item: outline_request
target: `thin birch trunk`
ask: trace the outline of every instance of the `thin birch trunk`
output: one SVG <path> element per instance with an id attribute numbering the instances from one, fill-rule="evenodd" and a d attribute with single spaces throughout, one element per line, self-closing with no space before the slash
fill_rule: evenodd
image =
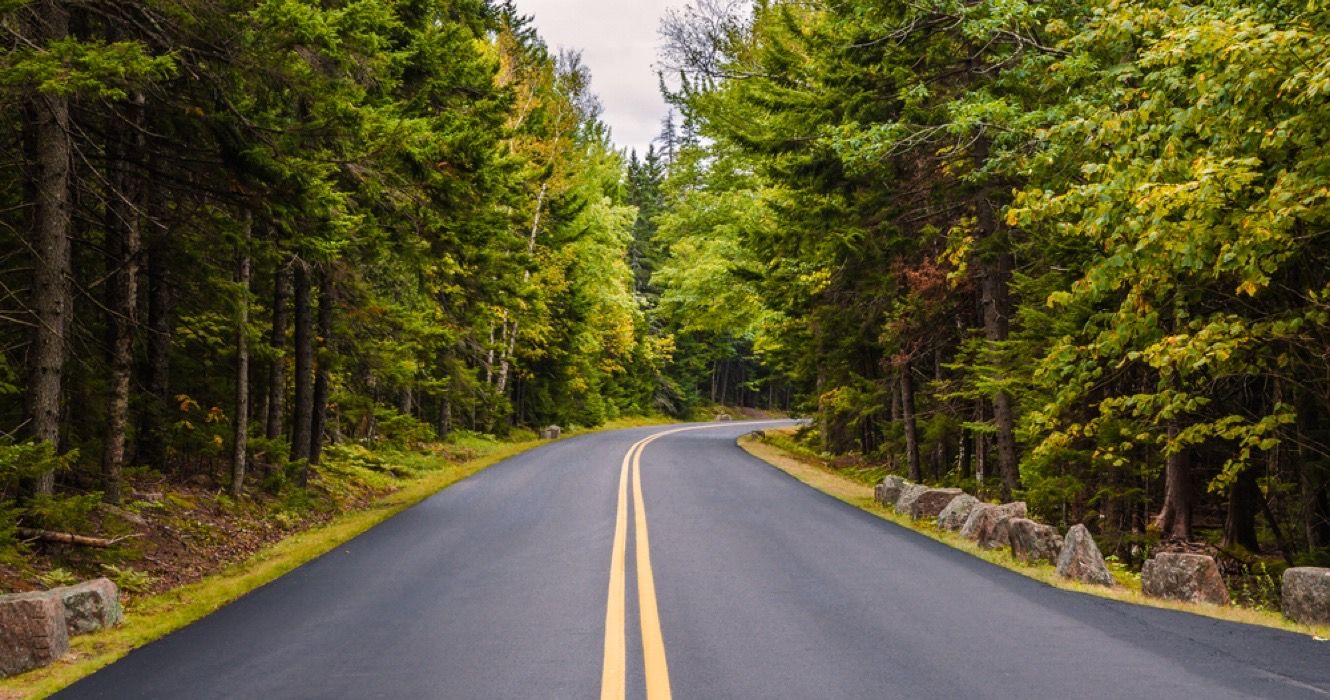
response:
<path id="1" fill-rule="evenodd" d="M 103 499 L 109 504 L 118 504 L 121 499 L 122 473 L 126 458 L 127 429 L 129 421 L 130 387 L 133 369 L 133 343 L 136 324 L 141 228 L 141 211 L 142 173 L 131 163 L 143 150 L 143 138 L 138 127 L 143 121 L 144 96 L 138 93 L 128 104 L 125 119 L 130 122 L 129 127 L 114 121 L 108 131 L 108 176 L 111 186 L 106 212 L 106 256 L 109 272 L 105 295 L 106 301 L 109 386 L 102 464 Z"/>
<path id="2" fill-rule="evenodd" d="M 239 293 L 236 322 L 236 350 L 237 354 L 232 469 L 230 493 L 233 498 L 238 498 L 242 495 L 247 463 L 249 408 L 249 369 L 250 359 L 248 343 L 248 327 L 249 321 L 251 262 L 249 251 L 252 223 L 252 213 L 246 212 L 237 277 Z"/>
<path id="3" fill-rule="evenodd" d="M 504 314 L 506 341 L 506 347 L 501 359 L 496 387 L 499 394 L 503 394 L 507 386 L 511 362 L 514 355 L 519 323 L 517 316 L 513 314 L 511 323 L 506 323 L 509 315 L 505 310 Z M 543 208 L 544 201 L 547 193 L 548 183 L 542 183 L 538 196 L 532 224 L 529 232 L 527 250 L 528 255 L 534 254 Z M 528 283 L 532 274 L 529 267 L 523 272 L 523 284 Z"/>

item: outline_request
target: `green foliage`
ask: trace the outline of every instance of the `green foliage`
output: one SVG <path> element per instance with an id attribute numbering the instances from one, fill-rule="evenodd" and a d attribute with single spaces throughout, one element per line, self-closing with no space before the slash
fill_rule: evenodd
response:
<path id="1" fill-rule="evenodd" d="M 42 574 L 38 577 L 43 586 L 50 588 L 72 585 L 79 582 L 79 577 L 69 570 L 62 567 L 56 567 Z"/>
<path id="2" fill-rule="evenodd" d="M 24 505 L 24 520 L 37 528 L 66 532 L 87 532 L 91 524 L 91 516 L 101 502 L 101 494 L 95 492 L 89 494 L 66 496 L 38 495 Z"/>
<path id="3" fill-rule="evenodd" d="M 281 438 L 271 439 L 260 436 L 250 436 L 248 442 L 248 452 L 251 459 L 258 465 L 262 465 L 267 472 L 280 471 L 275 468 L 288 463 L 290 455 L 290 441 Z"/>
<path id="4" fill-rule="evenodd" d="M 911 4 L 762 2 L 730 9 L 700 2 L 666 20 L 664 32 L 672 100 L 703 137 L 673 160 L 656 236 L 670 247 L 656 273 L 661 309 L 679 328 L 703 334 L 731 328 L 754 339 L 761 358 L 797 386 L 803 407 L 816 411 L 819 443 L 836 452 L 875 454 L 896 465 L 906 454 L 903 399 L 911 403 L 922 462 L 935 465 L 942 480 L 976 481 L 982 489 L 1015 453 L 1021 497 L 1050 521 L 1099 521 L 1108 541 L 1134 542 L 1162 505 L 1164 466 L 1169 459 L 1201 488 L 1184 509 L 1231 508 L 1231 516 L 1252 523 L 1256 506 L 1229 506 L 1242 473 L 1260 476 L 1256 495 L 1281 509 L 1274 517 L 1310 552 L 1330 541 L 1326 366 L 1330 211 L 1326 45 L 1330 19 L 1323 7 L 1273 4 L 1139 2 L 1033 2 Z M 704 352 L 678 335 L 679 372 Z M 907 374 L 914 396 L 902 399 Z"/>
<path id="5" fill-rule="evenodd" d="M 20 393 L 21 390 L 18 385 L 18 378 L 17 373 L 4 356 L 0 354 L 0 396 Z"/>
<path id="6" fill-rule="evenodd" d="M 152 577 L 145 572 L 139 571 L 131 567 L 122 567 L 108 563 L 101 566 L 105 575 L 113 581 L 119 589 L 132 593 L 145 593 L 149 591 L 153 581 Z"/>
<path id="7" fill-rule="evenodd" d="M 1244 565 L 1242 570 L 1235 576 L 1236 582 L 1229 585 L 1234 604 L 1248 608 L 1277 612 L 1281 611 L 1280 583 L 1284 569 L 1284 565 L 1269 565 L 1261 560 L 1252 564 Z"/>
<path id="8" fill-rule="evenodd" d="M 8 445 L 0 444 L 0 482 L 7 493 L 14 494 L 21 482 L 32 479 L 45 472 L 59 473 L 68 470 L 78 459 L 78 452 L 67 452 L 59 455 L 54 446 L 48 442 L 29 442 Z"/>
<path id="9" fill-rule="evenodd" d="M 153 56 L 148 53 L 145 46 L 138 42 L 120 42 L 82 41 L 71 37 L 53 41 L 41 47 L 26 47 L 7 53 L 0 63 L 0 89 L 31 88 L 40 93 L 61 95 L 78 94 L 112 100 L 126 99 L 129 89 L 137 85 L 173 77 L 177 63 L 171 56 Z"/>

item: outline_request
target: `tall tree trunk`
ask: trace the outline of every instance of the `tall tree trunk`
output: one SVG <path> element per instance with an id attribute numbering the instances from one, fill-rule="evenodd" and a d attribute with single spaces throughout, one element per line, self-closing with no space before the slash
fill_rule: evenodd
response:
<path id="1" fill-rule="evenodd" d="M 722 405 L 727 405 L 727 396 L 729 389 L 729 376 L 730 364 L 729 359 L 723 359 L 720 365 L 720 377 L 719 400 Z"/>
<path id="2" fill-rule="evenodd" d="M 898 367 L 902 414 L 909 475 L 909 479 L 917 483 L 922 481 L 920 458 L 915 411 L 915 399 L 913 383 L 909 363 L 905 362 Z"/>
<path id="3" fill-rule="evenodd" d="M 502 396 L 506 391 L 509 381 L 511 361 L 514 355 L 518 332 L 518 319 L 514 318 L 511 323 L 504 322 L 503 327 L 504 348 L 502 353 L 496 381 L 496 391 Z"/>
<path id="4" fill-rule="evenodd" d="M 957 452 L 956 463 L 959 476 L 963 479 L 967 479 L 972 476 L 973 460 L 973 436 L 970 430 L 963 428 L 959 432 L 957 443 Z"/>
<path id="5" fill-rule="evenodd" d="M 901 398 L 900 383 L 899 372 L 895 378 L 894 384 L 891 388 L 890 399 L 890 418 L 893 423 L 897 423 L 902 420 L 903 412 Z"/>
<path id="6" fill-rule="evenodd" d="M 232 469 L 230 493 L 233 498 L 238 498 L 242 495 L 247 463 L 249 408 L 249 365 L 248 328 L 249 321 L 251 262 L 249 250 L 252 222 L 252 214 L 247 211 L 237 276 L 239 292 L 236 323 L 236 350 L 237 354 Z"/>
<path id="7" fill-rule="evenodd" d="M 320 464 L 327 418 L 332 356 L 330 346 L 335 298 L 332 277 L 332 267 L 330 263 L 323 267 L 320 275 L 317 332 L 318 339 L 317 374 L 313 389 L 310 440 L 309 464 Z"/>
<path id="8" fill-rule="evenodd" d="M 451 427 L 452 414 L 452 405 L 449 398 L 446 396 L 441 399 L 438 424 L 436 432 L 439 440 L 444 442 L 448 439 Z"/>
<path id="9" fill-rule="evenodd" d="M 290 294 L 290 272 L 291 262 L 287 261 L 275 270 L 273 284 L 272 325 L 269 343 L 273 357 L 269 368 L 267 392 L 268 411 L 265 428 L 265 436 L 270 440 L 276 440 L 282 435 L 285 405 L 285 342 L 287 326 L 287 301 Z"/>
<path id="10" fill-rule="evenodd" d="M 1192 533 L 1192 491 L 1190 481 L 1190 467 L 1187 451 L 1183 449 L 1168 454 L 1166 460 L 1165 492 L 1163 508 L 1155 521 L 1166 539 L 1190 540 Z M 1167 433 L 1169 446 L 1174 443 L 1182 430 L 1178 420 L 1170 420 L 1167 424 Z"/>
<path id="11" fill-rule="evenodd" d="M 1166 431 L 1168 452 L 1166 456 L 1164 504 L 1155 521 L 1164 538 L 1188 541 L 1192 536 L 1192 522 L 1194 495 L 1191 483 L 1190 454 L 1187 448 L 1176 449 L 1178 440 L 1184 426 L 1181 419 L 1175 415 L 1166 421 Z M 1182 316 L 1180 302 L 1176 301 L 1171 326 L 1174 333 L 1179 332 Z M 1178 391 L 1182 389 L 1181 381 L 1177 373 L 1166 376 L 1172 390 Z"/>
<path id="12" fill-rule="evenodd" d="M 1010 253 L 1001 252 L 985 263 L 981 287 L 984 313 L 984 332 L 990 348 L 1008 339 L 1010 310 L 1009 281 L 1012 262 Z M 1019 458 L 1015 437 L 1015 413 L 1012 399 L 1007 392 L 999 390 L 992 396 L 999 472 L 1001 479 L 1001 495 L 1004 500 L 1010 499 L 1014 491 L 1019 488 Z M 980 209 L 987 210 L 987 204 L 982 204 Z"/>
<path id="13" fill-rule="evenodd" d="M 1259 507 L 1260 491 L 1253 468 L 1247 467 L 1240 472 L 1230 488 L 1226 520 L 1224 528 L 1223 546 L 1227 548 L 1235 546 L 1240 546 L 1253 553 L 1259 552 L 1256 524 L 1256 518 Z"/>
<path id="14" fill-rule="evenodd" d="M 712 369 L 710 376 L 710 390 L 709 394 L 710 402 L 714 404 L 717 400 L 716 393 L 718 382 L 718 375 L 719 365 L 717 361 L 713 361 L 711 365 Z"/>
<path id="15" fill-rule="evenodd" d="M 311 424 L 313 412 L 313 392 L 312 377 L 313 353 L 311 319 L 311 289 L 310 272 L 305 261 L 297 259 L 294 266 L 294 334 L 293 338 L 295 387 L 291 435 L 291 460 L 309 460 L 311 442 Z M 298 481 L 302 488 L 307 485 L 308 469 L 303 468 Z"/>
<path id="16" fill-rule="evenodd" d="M 492 323 L 489 329 L 489 339 L 487 347 L 488 348 L 485 361 L 485 382 L 487 386 L 493 386 L 495 373 L 494 369 L 495 357 L 495 330 Z"/>
<path id="17" fill-rule="evenodd" d="M 117 504 L 121 501 L 122 472 L 126 459 L 126 436 L 129 420 L 130 386 L 133 368 L 133 342 L 136 322 L 141 224 L 142 169 L 133 162 L 143 151 L 142 131 L 144 96 L 137 93 L 126 106 L 123 125 L 115 115 L 108 129 L 108 177 L 110 188 L 106 210 L 106 256 L 109 274 L 105 294 L 109 375 L 109 385 L 102 465 L 103 498 L 108 503 Z"/>
<path id="18" fill-rule="evenodd" d="M 70 295 L 71 259 L 70 225 L 72 216 L 70 190 L 70 165 L 72 150 L 68 97 L 57 94 L 39 94 L 30 98 L 24 106 L 25 137 L 31 145 L 31 187 L 34 198 L 31 238 L 35 262 L 33 275 L 32 310 L 35 316 L 26 395 L 31 437 L 59 447 L 62 385 L 66 352 L 66 334 L 72 312 Z M 32 43 L 41 47 L 66 38 L 69 32 L 69 15 L 62 2 L 39 0 L 28 7 Z M 48 471 L 37 477 L 33 490 L 38 494 L 51 494 L 54 487 L 54 472 Z"/>
<path id="19" fill-rule="evenodd" d="M 170 392 L 170 351 L 173 329 L 172 320 L 173 296 L 169 272 L 167 233 L 159 218 L 163 208 L 159 196 L 150 192 L 147 273 L 147 360 L 145 383 L 148 395 L 144 408 L 139 443 L 143 461 L 158 469 L 164 468 L 166 461 L 166 424 L 172 399 Z"/>

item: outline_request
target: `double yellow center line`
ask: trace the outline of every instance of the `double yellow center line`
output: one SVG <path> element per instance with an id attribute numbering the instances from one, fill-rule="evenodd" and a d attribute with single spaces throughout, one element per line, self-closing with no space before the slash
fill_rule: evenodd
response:
<path id="1" fill-rule="evenodd" d="M 646 693 L 647 700 L 668 700 L 672 697 L 664 642 L 660 622 L 654 578 L 651 564 L 647 521 L 641 482 L 641 455 L 647 445 L 660 438 L 681 432 L 730 426 L 722 424 L 684 427 L 656 433 L 634 443 L 623 457 L 619 482 L 618 499 L 609 578 L 609 591 L 606 614 L 601 696 L 602 700 L 622 700 L 626 694 L 626 590 L 627 498 L 630 471 L 632 478 L 637 583 Z"/>

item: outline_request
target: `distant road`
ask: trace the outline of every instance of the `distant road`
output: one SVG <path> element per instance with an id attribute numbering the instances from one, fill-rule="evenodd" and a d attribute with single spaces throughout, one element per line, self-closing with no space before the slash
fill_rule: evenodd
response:
<path id="1" fill-rule="evenodd" d="M 1330 696 L 1330 644 L 1289 633 L 1109 601 L 1053 588 L 985 563 L 816 492 L 739 450 L 734 438 L 764 425 L 738 422 L 697 426 L 641 442 L 672 427 L 643 428 L 585 435 L 540 447 L 471 477 L 203 620 L 139 650 L 61 693 L 66 698 L 593 698 L 697 698 L 1281 698 Z"/>

